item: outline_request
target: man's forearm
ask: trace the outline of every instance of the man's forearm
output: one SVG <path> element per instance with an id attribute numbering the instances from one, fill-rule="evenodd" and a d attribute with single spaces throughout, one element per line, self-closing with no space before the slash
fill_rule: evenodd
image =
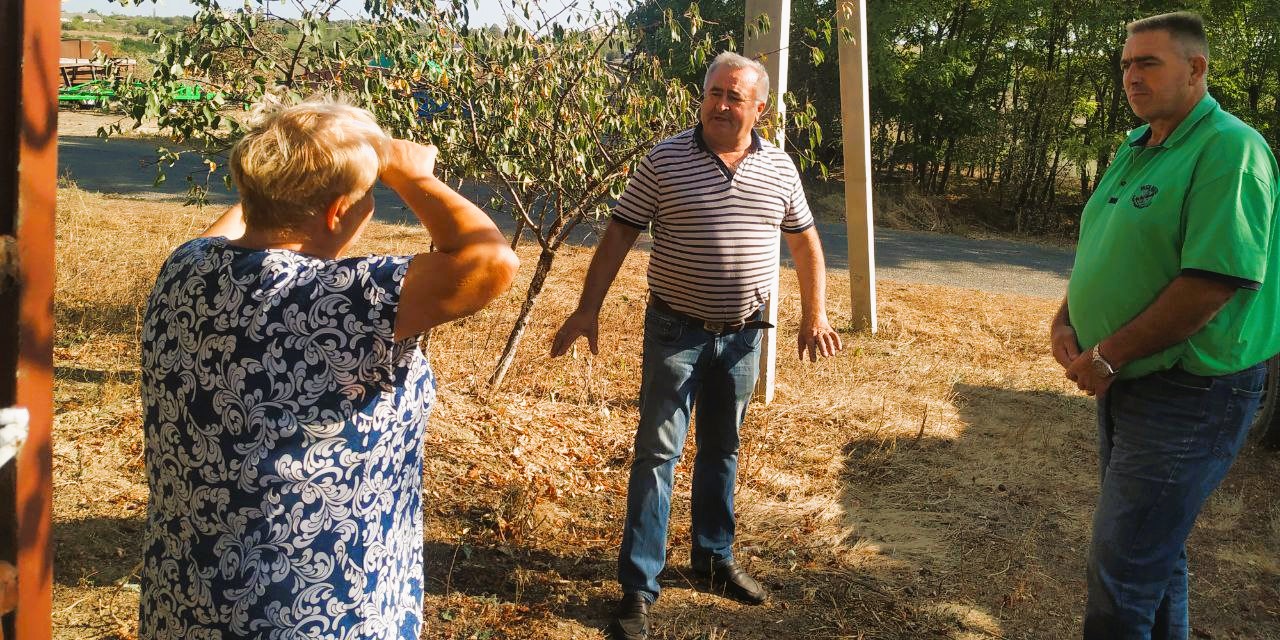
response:
<path id="1" fill-rule="evenodd" d="M 626 256 L 639 234 L 639 229 L 616 222 L 610 222 L 590 263 L 578 305 L 578 310 L 598 314 L 605 296 Z"/>
<path id="2" fill-rule="evenodd" d="M 808 319 L 817 319 L 825 314 L 825 262 L 816 230 L 811 226 L 808 230 L 798 234 L 788 234 L 786 238 L 796 266 L 796 271 L 800 286 L 802 314 Z"/>
<path id="3" fill-rule="evenodd" d="M 1173 280 L 1147 308 L 1120 329 L 1099 343 L 1099 351 L 1113 366 L 1120 367 L 1135 360 L 1151 355 L 1189 338 L 1205 326 L 1233 296 L 1237 288 L 1233 285 L 1195 276 L 1179 276 Z"/>
<path id="4" fill-rule="evenodd" d="M 1062 302 L 1052 321 L 1052 328 L 1067 326 L 1067 327 L 1071 326 L 1070 321 L 1070 317 L 1067 298 L 1065 296 Z"/>

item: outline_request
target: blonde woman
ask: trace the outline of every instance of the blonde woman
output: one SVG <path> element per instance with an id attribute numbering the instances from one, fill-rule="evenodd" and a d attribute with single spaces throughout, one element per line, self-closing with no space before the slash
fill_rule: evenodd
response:
<path id="1" fill-rule="evenodd" d="M 508 288 L 518 263 L 501 234 L 479 209 L 433 177 L 435 148 L 388 138 L 368 112 L 333 100 L 317 100 L 290 107 L 267 107 L 257 123 L 232 151 L 231 172 L 241 198 L 201 236 L 178 247 L 164 264 L 144 314 L 142 369 L 146 464 L 150 493 L 140 609 L 142 638 L 418 638 L 423 586 L 421 477 L 423 429 L 434 397 L 434 380 L 416 338 L 435 325 L 473 313 Z M 371 189 L 379 178 L 397 193 L 428 229 L 437 251 L 409 256 L 343 257 L 375 211 Z"/>

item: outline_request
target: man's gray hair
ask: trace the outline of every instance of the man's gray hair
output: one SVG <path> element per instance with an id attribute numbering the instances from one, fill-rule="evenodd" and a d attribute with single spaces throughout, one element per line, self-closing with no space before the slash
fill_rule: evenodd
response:
<path id="1" fill-rule="evenodd" d="M 769 75 L 763 64 L 756 60 L 748 58 L 730 51 L 724 51 L 716 56 L 708 67 L 704 79 L 703 88 L 704 96 L 708 89 L 710 79 L 714 71 L 721 66 L 725 66 L 732 70 L 743 69 L 750 69 L 755 71 L 757 75 L 755 98 L 757 102 L 767 102 L 769 94 Z"/>
<path id="2" fill-rule="evenodd" d="M 1182 46 L 1184 53 L 1189 56 L 1201 55 L 1208 59 L 1209 48 L 1202 18 L 1198 14 L 1182 11 L 1152 16 L 1129 23 L 1126 27 L 1128 35 L 1152 31 L 1165 31 Z"/>

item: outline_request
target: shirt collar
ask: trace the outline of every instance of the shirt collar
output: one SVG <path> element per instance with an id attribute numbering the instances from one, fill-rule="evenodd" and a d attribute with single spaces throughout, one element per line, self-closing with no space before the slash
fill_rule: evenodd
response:
<path id="1" fill-rule="evenodd" d="M 1158 147 L 1169 148 L 1175 146 L 1185 138 L 1200 120 L 1219 109 L 1219 103 L 1207 91 L 1191 111 L 1167 138 Z M 1130 133 L 1126 142 L 1133 147 L 1145 146 L 1151 136 L 1150 125 L 1143 125 Z"/>
<path id="2" fill-rule="evenodd" d="M 703 136 L 703 125 L 700 123 L 694 127 L 694 138 L 698 148 L 710 154 L 713 153 L 707 145 Z M 749 153 L 759 151 L 762 147 L 762 138 L 753 128 L 751 131 L 751 143 L 748 148 Z"/>

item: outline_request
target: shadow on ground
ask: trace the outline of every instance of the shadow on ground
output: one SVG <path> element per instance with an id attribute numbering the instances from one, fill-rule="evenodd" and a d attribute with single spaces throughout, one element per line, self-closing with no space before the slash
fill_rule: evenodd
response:
<path id="1" fill-rule="evenodd" d="M 1001 638 L 1050 638 L 1074 636 L 1077 621 L 1061 612 L 1082 606 L 1086 510 L 1065 507 L 1085 501 L 1094 481 L 1091 432 L 1092 400 L 1052 392 L 1020 391 L 958 384 L 952 389 L 962 426 L 950 438 L 930 433 L 895 439 L 864 430 L 842 447 L 843 465 L 835 488 L 839 536 L 826 540 L 811 508 L 746 487 L 739 495 L 740 531 L 739 558 L 774 595 L 763 607 L 746 606 L 706 592 L 688 571 L 687 476 L 675 489 L 669 565 L 662 579 L 664 593 L 653 610 L 654 637 L 672 640 L 707 638 L 872 638 L 903 640 L 930 637 Z M 428 552 L 428 590 L 437 597 L 455 593 L 531 609 L 527 618 L 544 625 L 568 618 L 588 628 L 603 629 L 619 594 L 615 576 L 616 541 L 565 555 L 548 553 L 533 538 L 520 547 L 472 548 L 433 541 Z M 429 637 L 454 637 L 460 630 L 441 620 L 428 620 Z M 765 529 L 776 539 L 758 540 Z"/>
<path id="2" fill-rule="evenodd" d="M 887 588 L 918 624 L 913 628 L 904 622 L 889 637 L 913 638 L 924 632 L 956 637 L 1054 638 L 1074 635 L 1074 620 L 1062 617 L 1065 602 L 1082 602 L 1083 584 L 1084 512 L 1071 506 L 1083 504 L 1094 478 L 1089 427 L 1093 409 L 1090 399 L 1049 391 L 1017 390 L 957 383 L 951 388 L 959 423 L 952 429 L 929 429 L 927 413 L 917 434 L 890 438 L 872 432 L 845 443 L 844 483 L 841 498 L 848 534 L 843 542 L 846 548 L 868 550 L 877 561 L 891 563 L 893 579 Z"/>
<path id="3" fill-rule="evenodd" d="M 1055 392 L 955 384 L 952 391 L 962 425 L 953 438 L 921 437 L 892 440 L 870 437 L 846 444 L 846 486 L 842 499 L 852 531 L 844 544 L 875 548 L 909 567 L 910 584 L 896 584 L 914 614 L 929 619 L 943 603 L 954 603 L 955 627 L 949 631 L 1008 638 L 1065 638 L 1077 635 L 1084 604 L 1084 564 L 1097 488 L 1094 400 Z M 1280 573 L 1274 545 L 1280 541 L 1273 488 L 1280 465 L 1280 455 L 1254 448 L 1246 453 L 1200 518 L 1188 546 L 1192 567 L 1192 623 L 1198 638 L 1280 638 L 1280 611 L 1255 603 L 1276 602 Z"/>
<path id="4" fill-rule="evenodd" d="M 69 586 L 119 586 L 127 582 L 136 583 L 142 555 L 142 543 L 146 519 L 141 515 L 132 518 L 94 517 L 54 523 L 52 538 L 55 551 L 55 579 L 58 584 Z"/>

